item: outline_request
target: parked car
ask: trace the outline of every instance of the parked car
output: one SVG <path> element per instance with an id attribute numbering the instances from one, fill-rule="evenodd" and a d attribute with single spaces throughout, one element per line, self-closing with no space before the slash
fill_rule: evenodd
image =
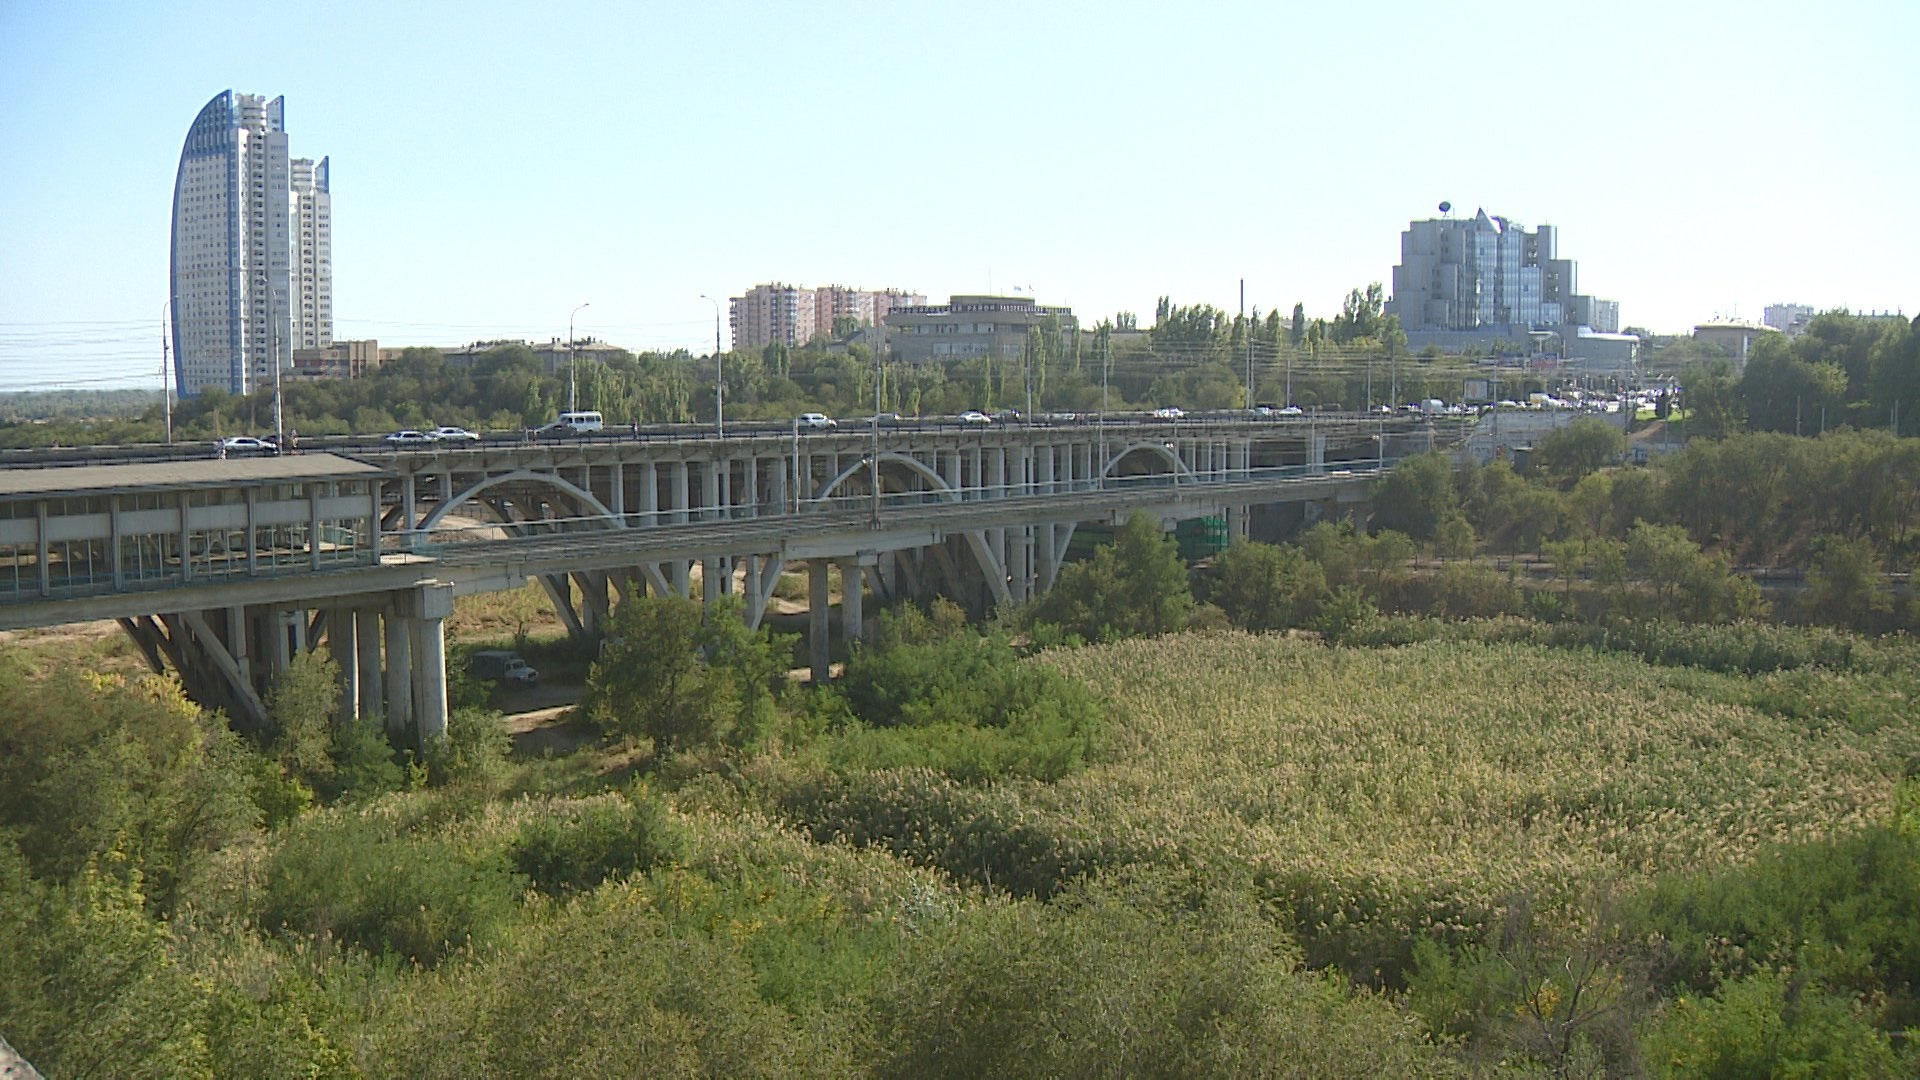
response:
<path id="1" fill-rule="evenodd" d="M 987 425 L 993 422 L 991 417 L 979 410 L 967 410 L 957 415 L 956 419 L 962 424 L 977 425 Z"/>
<path id="2" fill-rule="evenodd" d="M 273 443 L 261 438 L 242 436 L 221 438 L 216 444 L 216 454 L 220 457 L 253 456 L 270 456 L 278 453 L 278 447 Z"/>
<path id="3" fill-rule="evenodd" d="M 796 419 L 796 424 L 800 429 L 813 430 L 829 430 L 837 427 L 837 420 L 818 412 L 801 413 Z"/>
<path id="4" fill-rule="evenodd" d="M 425 432 L 412 429 L 403 429 L 389 434 L 385 438 L 385 442 L 392 446 L 399 447 L 431 445 L 435 440 L 433 436 Z"/>
<path id="5" fill-rule="evenodd" d="M 434 441 L 459 442 L 477 441 L 481 438 L 477 433 L 455 426 L 440 426 L 427 433 Z"/>
<path id="6" fill-rule="evenodd" d="M 532 686 L 538 683 L 540 674 L 517 653 L 509 650 L 483 650 L 472 653 L 468 659 L 468 670 L 478 678 L 506 682 L 524 686 Z"/>

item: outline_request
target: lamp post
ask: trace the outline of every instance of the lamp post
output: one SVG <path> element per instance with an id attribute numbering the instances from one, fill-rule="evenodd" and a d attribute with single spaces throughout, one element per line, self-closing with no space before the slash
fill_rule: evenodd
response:
<path id="1" fill-rule="evenodd" d="M 714 355 L 716 370 L 716 434 L 724 436 L 723 403 L 723 385 L 724 381 L 721 356 L 720 308 L 717 299 L 702 293 L 699 298 L 708 300 L 714 309 Z"/>
<path id="2" fill-rule="evenodd" d="M 162 369 L 165 442 L 169 445 L 173 443 L 171 412 L 173 390 L 169 349 L 169 317 L 171 300 L 163 307 L 162 324 L 163 360 Z"/>
<path id="3" fill-rule="evenodd" d="M 590 305 L 590 302 L 583 302 L 570 312 L 568 328 L 569 362 L 569 412 L 578 412 L 577 393 L 577 366 L 575 360 L 574 333 L 574 318 L 579 311 Z"/>

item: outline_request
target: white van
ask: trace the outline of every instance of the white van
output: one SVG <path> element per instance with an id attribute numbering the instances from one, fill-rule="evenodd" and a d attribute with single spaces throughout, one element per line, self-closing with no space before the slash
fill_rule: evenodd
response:
<path id="1" fill-rule="evenodd" d="M 582 435 L 601 431 L 604 426 L 602 414 L 597 411 L 560 412 L 557 420 L 540 429 L 541 433 L 547 435 Z"/>

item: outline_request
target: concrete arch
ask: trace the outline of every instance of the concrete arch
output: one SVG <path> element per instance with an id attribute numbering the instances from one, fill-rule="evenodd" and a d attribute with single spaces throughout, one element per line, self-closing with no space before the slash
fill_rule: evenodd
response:
<path id="1" fill-rule="evenodd" d="M 1128 456 L 1138 451 L 1147 451 L 1156 455 L 1165 460 L 1176 477 L 1184 475 L 1189 480 L 1195 479 L 1195 474 L 1164 442 L 1138 441 L 1123 447 L 1109 459 L 1101 473 L 1103 479 L 1112 476 L 1117 465 Z"/>
<path id="2" fill-rule="evenodd" d="M 608 525 L 615 528 L 625 528 L 626 524 L 590 492 L 554 474 L 524 469 L 487 478 L 459 493 L 428 516 L 414 531 L 423 533 L 431 530 L 455 509 L 473 500 L 489 489 L 506 483 L 531 481 L 548 485 L 573 497 L 590 510 L 592 514 L 604 518 Z"/>
<path id="3" fill-rule="evenodd" d="M 989 547 L 981 530 L 969 530 L 962 535 L 987 581 L 996 601 L 1000 603 L 1010 602 L 1011 596 L 1008 587 L 1008 572 L 998 557 Z M 880 464 L 898 463 L 928 482 L 934 492 L 947 502 L 960 502 L 960 495 L 935 470 L 910 456 L 894 453 L 882 453 L 879 458 Z M 823 484 L 810 498 L 815 501 L 826 499 L 848 479 L 871 467 L 872 457 L 864 457 Z"/>
<path id="4" fill-rule="evenodd" d="M 904 465 L 912 472 L 928 481 L 934 491 L 942 496 L 945 501 L 954 502 L 960 501 L 958 492 L 954 491 L 940 475 L 930 467 L 912 457 L 892 452 L 881 453 L 879 460 L 882 466 L 891 463 Z M 827 499 L 845 481 L 869 468 L 871 457 L 864 457 L 826 482 L 809 498 L 813 501 Z"/>

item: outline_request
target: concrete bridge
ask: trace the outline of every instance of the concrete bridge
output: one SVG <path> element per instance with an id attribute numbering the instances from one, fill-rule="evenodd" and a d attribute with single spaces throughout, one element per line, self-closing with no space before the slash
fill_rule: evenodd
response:
<path id="1" fill-rule="evenodd" d="M 264 693 L 298 653 L 325 646 L 341 667 L 341 715 L 380 714 L 402 744 L 442 738 L 447 718 L 444 625 L 455 596 L 540 582 L 572 635 L 595 638 L 618 596 L 659 594 L 740 595 L 748 621 L 759 625 L 782 572 L 805 564 L 809 577 L 811 666 L 825 679 L 829 635 L 828 566 L 841 568 L 843 635 L 860 636 L 866 593 L 881 601 L 940 592 L 978 611 L 1028 599 L 1052 586 L 1076 528 L 1147 512 L 1164 522 L 1218 516 L 1234 537 L 1261 533 L 1281 507 L 1361 499 L 1379 467 L 1434 446 L 1434 430 L 1414 416 L 1083 424 L 763 431 L 704 437 L 642 433 L 551 443 L 436 444 L 428 448 L 235 460 L 168 461 L 0 471 L 0 630 L 115 618 L 156 671 L 174 670 L 197 701 L 227 710 L 242 726 L 265 722 Z"/>

